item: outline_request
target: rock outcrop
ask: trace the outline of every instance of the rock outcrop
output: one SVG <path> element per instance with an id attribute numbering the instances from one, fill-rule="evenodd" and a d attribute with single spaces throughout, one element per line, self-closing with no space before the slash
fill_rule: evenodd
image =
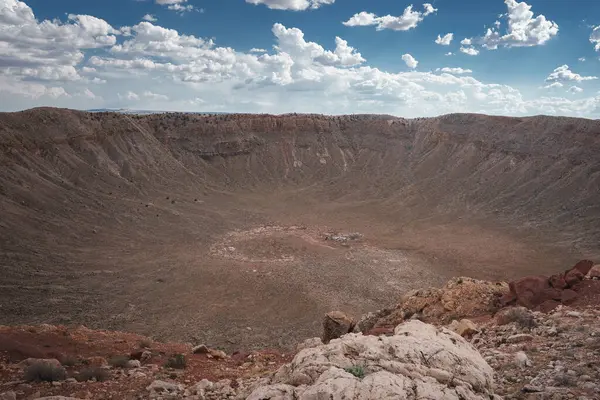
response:
<path id="1" fill-rule="evenodd" d="M 396 325 L 411 318 L 415 318 L 427 322 L 447 323 L 454 319 L 468 318 L 490 314 L 500 309 L 500 299 L 509 292 L 509 286 L 504 282 L 492 282 L 463 277 L 450 279 L 443 288 L 431 288 L 412 291 L 403 296 L 395 309 L 380 317 L 370 330 L 363 332 L 374 334 L 391 333 Z"/>
<path id="2" fill-rule="evenodd" d="M 576 290 L 577 286 L 591 270 L 594 264 L 591 260 L 583 260 L 564 272 L 553 275 L 549 277 L 542 275 L 524 277 L 509 283 L 510 292 L 502 298 L 503 305 L 518 305 L 526 307 L 530 309 L 538 309 L 542 311 L 550 311 L 560 304 L 569 304 L 577 298 L 577 294 Z"/>
<path id="3" fill-rule="evenodd" d="M 274 375 L 269 385 L 259 387 L 253 391 L 248 400 L 268 399 L 272 400 L 347 399 L 410 399 L 414 398 L 433 399 L 493 399 L 493 371 L 477 351 L 465 339 L 451 331 L 414 320 L 396 326 L 393 336 L 364 336 L 359 333 L 348 334 L 327 344 L 305 349 L 299 352 L 290 364 L 285 365 Z"/>

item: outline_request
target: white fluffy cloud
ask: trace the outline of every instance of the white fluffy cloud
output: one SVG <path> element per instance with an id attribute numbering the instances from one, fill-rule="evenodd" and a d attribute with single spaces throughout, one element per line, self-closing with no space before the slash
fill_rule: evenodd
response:
<path id="1" fill-rule="evenodd" d="M 31 8 L 23 2 L 15 0 L 0 0 L 0 73 L 40 81 L 74 81 L 83 79 L 75 68 L 84 58 L 83 50 L 96 49 L 112 46 L 116 43 L 116 36 L 121 33 L 103 20 L 89 15 L 68 15 L 66 23 L 58 20 L 38 22 Z"/>
<path id="2" fill-rule="evenodd" d="M 458 67 L 453 68 L 449 67 L 445 67 L 443 68 L 437 68 L 435 72 L 439 72 L 453 74 L 458 75 L 467 74 L 471 74 L 473 71 L 469 69 L 465 69 Z"/>
<path id="3" fill-rule="evenodd" d="M 157 20 L 157 18 L 153 15 L 149 14 L 145 14 L 142 18 L 143 20 L 151 22 L 156 22 Z"/>
<path id="4" fill-rule="evenodd" d="M 267 51 L 266 49 L 258 48 L 252 48 L 251 50 L 250 48 L 250 53 L 266 53 Z"/>
<path id="5" fill-rule="evenodd" d="M 505 33 L 501 34 L 499 30 L 499 24 L 495 24 L 495 28 L 488 28 L 484 36 L 478 39 L 478 43 L 491 50 L 496 50 L 499 46 L 510 47 L 528 47 L 542 45 L 557 35 L 559 30 L 558 25 L 554 22 L 546 19 L 545 15 L 539 15 L 534 18 L 534 14 L 531 10 L 531 6 L 525 2 L 519 2 L 515 0 L 505 0 L 508 10 L 507 14 L 508 22 L 508 26 Z"/>
<path id="6" fill-rule="evenodd" d="M 210 39 L 201 38 L 145 21 L 133 26 L 114 28 L 104 21 L 90 16 L 73 16 L 64 21 L 38 21 L 25 3 L 13 0 L 0 0 L 0 5 L 11 4 L 0 8 L 0 94 L 11 102 L 0 102 L 2 109 L 16 109 L 42 105 L 83 108 L 110 108 L 121 107 L 189 111 L 290 112 L 350 113 L 369 112 L 386 113 L 411 117 L 456 112 L 475 112 L 516 115 L 545 113 L 600 117 L 600 97 L 582 98 L 561 90 L 565 97 L 531 97 L 514 87 L 475 79 L 467 69 L 446 67 L 428 72 L 413 70 L 394 73 L 370 66 L 357 49 L 343 39 L 332 37 L 327 42 L 317 43 L 301 30 L 276 23 L 271 28 L 274 46 L 269 54 L 259 50 L 242 52 L 230 47 L 219 46 Z M 53 35 L 40 34 L 40 25 Z M 423 13 L 432 13 L 432 6 Z"/>
<path id="7" fill-rule="evenodd" d="M 443 36 L 438 35 L 437 39 L 435 41 L 436 44 L 447 46 L 452 42 L 453 38 L 453 33 L 449 33 Z"/>
<path id="8" fill-rule="evenodd" d="M 257 5 L 261 4 L 266 6 L 271 9 L 279 10 L 283 10 L 302 11 L 309 9 L 316 9 L 324 5 L 328 5 L 333 4 L 336 0 L 246 0 L 246 3 Z"/>
<path id="9" fill-rule="evenodd" d="M 554 82 L 545 86 L 541 87 L 541 89 L 546 89 L 548 90 L 562 88 L 564 85 L 562 83 L 558 82 Z"/>
<path id="10" fill-rule="evenodd" d="M 414 28 L 427 16 L 437 11 L 430 3 L 423 3 L 424 12 L 414 11 L 412 4 L 406 8 L 401 16 L 394 16 L 388 15 L 380 17 L 376 16 L 375 14 L 363 11 L 352 16 L 349 20 L 344 22 L 343 24 L 350 27 L 361 26 L 376 26 L 377 31 L 387 29 L 399 31 L 406 31 Z"/>
<path id="11" fill-rule="evenodd" d="M 568 65 L 562 65 L 554 70 L 546 79 L 546 82 L 561 82 L 572 81 L 579 82 L 599 79 L 595 76 L 583 76 L 579 74 L 575 73 L 571 71 Z"/>
<path id="12" fill-rule="evenodd" d="M 414 69 L 417 67 L 418 63 L 418 62 L 412 55 L 408 54 L 404 54 L 401 58 L 409 68 Z"/>
<path id="13" fill-rule="evenodd" d="M 595 27 L 594 27 L 589 39 L 592 44 L 594 44 L 595 48 L 596 51 L 600 51 L 600 25 Z"/>
<path id="14" fill-rule="evenodd" d="M 181 13 L 189 12 L 194 11 L 202 11 L 202 9 L 198 10 L 194 6 L 190 4 L 186 4 L 189 0 L 155 0 L 155 3 L 160 5 L 167 6 L 167 9 Z M 152 20 L 147 20 L 150 21 Z"/>
<path id="15" fill-rule="evenodd" d="M 575 86 L 572 86 L 567 90 L 571 93 L 576 94 L 574 93 L 579 93 L 583 92 L 583 89 L 579 87 Z"/>
<path id="16" fill-rule="evenodd" d="M 461 46 L 459 50 L 463 53 L 471 56 L 475 56 L 479 54 L 479 50 L 471 46 L 466 46 L 468 47 Z"/>

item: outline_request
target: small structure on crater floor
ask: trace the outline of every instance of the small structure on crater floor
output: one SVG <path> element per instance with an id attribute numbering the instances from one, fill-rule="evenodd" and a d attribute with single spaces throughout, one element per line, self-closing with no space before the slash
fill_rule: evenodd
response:
<path id="1" fill-rule="evenodd" d="M 347 243 L 347 242 L 359 240 L 363 238 L 363 235 L 359 233 L 355 232 L 353 233 L 344 234 L 336 233 L 330 233 L 325 235 L 325 240 L 330 240 L 341 243 Z"/>

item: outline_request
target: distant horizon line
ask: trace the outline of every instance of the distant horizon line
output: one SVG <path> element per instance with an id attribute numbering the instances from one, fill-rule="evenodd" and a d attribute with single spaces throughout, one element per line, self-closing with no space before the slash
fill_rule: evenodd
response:
<path id="1" fill-rule="evenodd" d="M 147 115 L 158 114 L 166 114 L 170 113 L 179 114 L 213 115 L 264 115 L 283 116 L 296 114 L 297 115 L 314 115 L 329 116 L 333 117 L 338 116 L 384 116 L 407 120 L 422 119 L 430 119 L 453 115 L 475 115 L 491 117 L 518 118 L 532 118 L 537 117 L 560 118 L 578 119 L 596 121 L 600 121 L 600 118 L 591 118 L 563 115 L 536 114 L 528 115 L 519 115 L 491 114 L 472 112 L 456 112 L 432 116 L 412 117 L 404 117 L 391 114 L 365 113 L 333 114 L 310 112 L 287 112 L 283 113 L 261 112 L 212 111 L 183 111 L 161 110 L 149 110 L 125 108 L 106 108 L 78 109 L 65 107 L 39 106 L 20 110 L 12 111 L 0 111 L 0 114 L 25 112 L 40 109 L 72 110 L 72 111 L 96 113 L 103 112 L 111 112 L 125 114 Z"/>

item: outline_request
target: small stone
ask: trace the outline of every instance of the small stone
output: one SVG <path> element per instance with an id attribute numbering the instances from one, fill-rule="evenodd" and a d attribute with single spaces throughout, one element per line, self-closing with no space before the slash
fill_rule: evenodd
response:
<path id="1" fill-rule="evenodd" d="M 145 351 L 143 351 L 140 360 L 142 361 L 146 361 L 151 359 L 152 357 L 152 352 L 147 350 Z"/>
<path id="2" fill-rule="evenodd" d="M 52 383 L 52 387 L 53 386 L 57 387 L 62 385 L 62 382 L 58 381 L 53 381 Z"/>
<path id="3" fill-rule="evenodd" d="M 541 387 L 529 384 L 526 384 L 521 390 L 526 393 L 530 393 L 543 392 L 543 388 Z"/>
<path id="4" fill-rule="evenodd" d="M 528 334 L 518 334 L 510 336 L 506 339 L 506 342 L 512 344 L 517 343 L 528 342 L 526 341 L 531 341 L 535 338 L 532 335 Z"/>
<path id="5" fill-rule="evenodd" d="M 193 354 L 205 354 L 209 353 L 209 349 L 206 345 L 202 344 L 201 345 L 195 346 L 192 350 Z"/>
<path id="6" fill-rule="evenodd" d="M 227 358 L 227 355 L 224 351 L 212 349 L 209 349 L 209 355 L 216 359 L 223 359 Z"/>
<path id="7" fill-rule="evenodd" d="M 131 369 L 136 368 L 140 368 L 141 366 L 141 362 L 138 360 L 128 360 L 126 364 L 126 368 L 130 368 Z"/>
<path id="8" fill-rule="evenodd" d="M 479 330 L 475 323 L 467 319 L 463 319 L 459 321 L 453 320 L 449 328 L 458 334 L 463 337 L 469 337 L 478 332 Z"/>
<path id="9" fill-rule="evenodd" d="M 523 368 L 527 367 L 531 365 L 531 363 L 528 357 L 524 352 L 520 351 L 516 353 L 515 354 L 515 358 L 514 356 L 515 364 L 521 368 Z"/>
<path id="10" fill-rule="evenodd" d="M 579 318 L 581 317 L 581 313 L 576 311 L 570 311 L 566 313 L 566 316 L 570 317 Z"/>
<path id="11" fill-rule="evenodd" d="M 69 383 L 74 384 L 72 383 L 77 383 L 77 380 L 74 378 L 69 378 L 64 382 Z"/>

